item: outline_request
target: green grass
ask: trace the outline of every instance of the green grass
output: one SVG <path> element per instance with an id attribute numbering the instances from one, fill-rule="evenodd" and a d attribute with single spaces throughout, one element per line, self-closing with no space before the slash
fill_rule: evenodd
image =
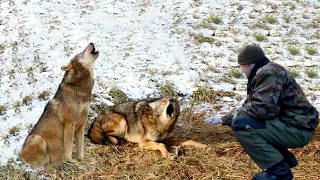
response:
<path id="1" fill-rule="evenodd" d="M 184 30 L 180 28 L 175 28 L 175 32 L 180 35 L 183 34 Z"/>
<path id="2" fill-rule="evenodd" d="M 106 104 L 97 102 L 94 103 L 93 101 L 90 105 L 90 107 L 95 113 L 99 114 L 103 114 L 108 107 Z M 90 114 L 89 115 L 90 117 Z"/>
<path id="3" fill-rule="evenodd" d="M 290 72 L 289 73 L 295 78 L 299 77 L 299 71 L 296 69 L 292 69 L 288 71 Z"/>
<path id="4" fill-rule="evenodd" d="M 16 72 L 12 69 L 13 70 L 8 71 L 8 75 L 11 76 Z"/>
<path id="5" fill-rule="evenodd" d="M 305 50 L 309 53 L 307 54 L 314 55 L 317 53 L 317 49 L 311 46 L 307 46 L 306 45 Z"/>
<path id="6" fill-rule="evenodd" d="M 113 102 L 115 105 L 123 103 L 129 101 L 129 99 L 127 95 L 122 91 L 121 90 L 116 88 L 112 88 L 109 92 L 109 95 L 113 98 Z"/>
<path id="7" fill-rule="evenodd" d="M 319 23 L 315 22 L 312 22 L 308 24 L 307 27 L 310 28 L 316 28 L 314 29 L 319 28 Z"/>
<path id="8" fill-rule="evenodd" d="M 289 15 L 283 15 L 282 17 L 285 22 L 288 23 L 290 22 L 291 18 Z"/>
<path id="9" fill-rule="evenodd" d="M 211 30 L 215 30 L 218 28 L 214 26 L 209 23 L 203 22 L 199 24 L 195 27 L 198 28 L 202 28 Z"/>
<path id="10" fill-rule="evenodd" d="M 11 47 L 13 48 L 18 46 L 18 42 L 15 41 L 11 43 Z"/>
<path id="11" fill-rule="evenodd" d="M 230 70 L 229 70 L 227 74 L 227 75 L 231 77 L 240 78 L 242 75 L 242 73 L 240 69 L 236 69 L 234 68 Z"/>
<path id="12" fill-rule="evenodd" d="M 223 77 L 221 77 L 215 80 L 216 83 L 224 83 L 235 84 L 235 81 L 231 78 L 233 77 L 225 76 Z"/>
<path id="13" fill-rule="evenodd" d="M 209 71 L 213 72 L 214 73 L 220 73 L 222 72 L 215 67 L 210 65 L 208 65 L 206 70 Z"/>
<path id="14" fill-rule="evenodd" d="M 89 4 L 85 4 L 87 5 L 82 5 L 81 8 L 84 9 L 93 10 L 93 6 Z"/>
<path id="15" fill-rule="evenodd" d="M 221 98 L 225 96 L 227 96 L 231 97 L 236 95 L 232 92 L 222 91 L 216 91 L 214 90 L 210 87 L 206 86 L 199 86 L 196 91 L 194 91 L 190 98 L 190 102 L 192 102 L 192 104 L 198 104 L 201 102 L 207 102 L 213 104 Z"/>
<path id="16" fill-rule="evenodd" d="M 222 20 L 220 16 L 216 15 L 212 15 L 214 14 L 211 15 L 203 20 L 208 23 L 220 24 Z"/>
<path id="17" fill-rule="evenodd" d="M 31 73 L 33 71 L 33 67 L 30 67 L 26 69 L 27 74 L 28 73 Z"/>
<path id="18" fill-rule="evenodd" d="M 311 36 L 312 39 L 316 39 L 319 40 L 320 38 L 320 33 L 314 32 Z"/>
<path id="19" fill-rule="evenodd" d="M 61 24 L 61 21 L 56 19 L 52 20 L 48 23 L 50 24 L 54 24 L 58 25 Z"/>
<path id="20" fill-rule="evenodd" d="M 272 15 L 265 15 L 264 17 L 263 15 L 262 22 L 271 24 L 275 24 L 277 21 L 277 19 Z"/>
<path id="21" fill-rule="evenodd" d="M 263 34 L 259 33 L 256 33 L 253 35 L 256 40 L 260 42 L 265 40 L 266 38 Z"/>
<path id="22" fill-rule="evenodd" d="M 292 55 L 298 55 L 299 53 L 299 49 L 295 48 L 297 47 L 292 46 L 288 46 L 287 49 Z"/>
<path id="23" fill-rule="evenodd" d="M 202 34 L 198 34 L 194 36 L 195 41 L 198 43 L 202 43 L 206 42 L 212 44 L 213 44 L 217 41 L 215 39 L 210 37 L 206 37 Z"/>
<path id="24" fill-rule="evenodd" d="M 306 69 L 305 72 L 306 73 L 308 77 L 313 78 L 317 77 L 317 74 L 314 70 L 310 69 Z"/>
<path id="25" fill-rule="evenodd" d="M 258 24 L 249 25 L 250 28 L 257 28 L 267 30 L 271 30 L 271 29 L 267 24 L 263 23 L 256 23 Z"/>
<path id="26" fill-rule="evenodd" d="M 149 68 L 145 68 L 140 71 L 142 71 L 147 73 L 151 75 L 151 76 L 155 76 L 157 73 L 157 71 L 153 69 Z"/>
<path id="27" fill-rule="evenodd" d="M 12 105 L 12 107 L 15 111 L 19 111 L 21 106 L 21 103 L 18 101 L 16 102 Z"/>
<path id="28" fill-rule="evenodd" d="M 166 84 L 162 84 L 160 87 L 160 92 L 162 96 L 174 97 L 178 97 L 177 93 L 176 93 L 172 84 L 173 83 L 164 83 Z"/>

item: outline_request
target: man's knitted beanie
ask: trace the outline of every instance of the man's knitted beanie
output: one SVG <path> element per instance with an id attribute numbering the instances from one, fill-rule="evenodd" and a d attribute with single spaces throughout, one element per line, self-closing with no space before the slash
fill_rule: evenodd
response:
<path id="1" fill-rule="evenodd" d="M 263 51 L 259 46 L 253 45 L 248 45 L 241 49 L 241 50 L 239 54 L 238 55 L 238 62 L 240 65 L 251 64 L 256 64 L 259 60 L 263 60 L 263 57 L 265 57 L 265 55 Z"/>

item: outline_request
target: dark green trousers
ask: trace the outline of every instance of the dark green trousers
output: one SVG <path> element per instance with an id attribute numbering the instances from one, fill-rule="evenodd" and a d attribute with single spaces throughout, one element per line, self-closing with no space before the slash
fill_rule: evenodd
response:
<path id="1" fill-rule="evenodd" d="M 267 169 L 271 167 L 284 159 L 283 154 L 280 149 L 287 150 L 287 148 L 295 148 L 302 147 L 308 144 L 311 140 L 314 133 L 310 131 L 297 129 L 298 128 L 287 126 L 278 119 L 270 120 L 260 120 L 253 118 L 249 116 L 237 116 L 232 123 L 232 129 L 237 139 L 243 148 L 255 163 L 262 169 Z"/>

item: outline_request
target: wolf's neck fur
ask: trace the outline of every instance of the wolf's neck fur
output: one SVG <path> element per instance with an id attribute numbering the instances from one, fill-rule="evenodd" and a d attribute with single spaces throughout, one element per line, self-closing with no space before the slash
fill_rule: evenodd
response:
<path id="1" fill-rule="evenodd" d="M 54 98 L 61 99 L 73 99 L 77 101 L 90 102 L 91 100 L 91 93 L 94 84 L 93 73 L 92 71 L 82 72 L 76 72 L 73 70 L 66 72 L 62 81 L 60 84 L 58 89 L 54 97 Z M 79 74 L 79 73 L 83 73 L 84 74 Z"/>
<path id="2" fill-rule="evenodd" d="M 93 70 L 80 71 L 76 70 L 72 70 L 67 72 L 66 72 L 62 81 L 61 84 L 62 85 L 70 86 L 70 87 L 78 90 L 79 91 L 87 92 L 91 92 L 93 88 L 94 83 L 94 79 Z"/>

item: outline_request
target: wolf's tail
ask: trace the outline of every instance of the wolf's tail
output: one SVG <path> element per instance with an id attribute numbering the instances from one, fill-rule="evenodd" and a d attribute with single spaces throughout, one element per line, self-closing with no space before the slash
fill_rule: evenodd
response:
<path id="1" fill-rule="evenodd" d="M 92 123 L 90 128 L 88 132 L 89 139 L 94 143 L 97 144 L 108 144 L 108 139 L 104 134 L 103 130 L 101 126 L 102 126 L 102 122 L 104 117 L 103 115 L 99 115 L 97 119 Z"/>
<path id="2" fill-rule="evenodd" d="M 38 167 L 49 164 L 49 158 L 47 150 L 47 144 L 45 140 L 39 135 L 31 135 L 27 137 L 26 141 L 23 146 L 20 156 L 24 162 L 29 164 L 35 167 Z"/>

